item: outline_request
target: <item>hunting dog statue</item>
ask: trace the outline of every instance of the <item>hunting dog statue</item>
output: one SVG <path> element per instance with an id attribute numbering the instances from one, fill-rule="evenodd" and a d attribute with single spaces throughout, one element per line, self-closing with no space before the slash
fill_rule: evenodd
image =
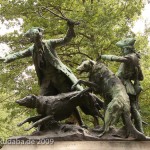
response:
<path id="1" fill-rule="evenodd" d="M 38 115 L 39 116 L 36 116 L 28 118 L 19 124 L 18 125 L 18 126 L 22 126 L 24 123 L 29 122 L 33 122 L 32 126 L 25 130 L 29 130 L 33 128 L 43 124 L 46 121 L 50 120 L 52 125 L 55 121 L 60 121 L 69 117 L 72 113 L 74 109 L 78 106 L 80 106 L 81 109 L 85 114 L 93 116 L 98 123 L 98 117 L 102 118 L 103 120 L 103 116 L 100 114 L 99 109 L 101 109 L 103 107 L 103 103 L 98 97 L 93 94 L 88 93 L 81 96 L 78 96 L 80 91 L 76 91 L 72 92 L 59 94 L 55 96 L 37 96 L 33 95 L 27 96 L 22 99 L 16 101 L 19 105 L 24 106 L 28 108 L 32 108 L 32 109 L 36 108 Z"/>
<path id="2" fill-rule="evenodd" d="M 126 92 L 125 88 L 118 77 L 115 76 L 114 73 L 109 70 L 104 64 L 100 62 L 96 62 L 91 60 L 86 60 L 82 62 L 82 64 L 76 69 L 81 73 L 85 72 L 89 73 L 89 81 L 80 80 L 75 84 L 74 84 L 72 88 L 76 88 L 74 87 L 78 84 L 84 84 L 84 85 L 89 87 L 94 93 L 99 94 L 103 97 L 107 105 L 107 107 L 105 111 L 105 115 L 104 120 L 105 124 L 104 125 L 104 129 L 103 133 L 98 136 L 102 136 L 105 132 L 109 131 L 109 127 L 115 123 L 122 114 L 124 119 L 124 120 L 126 128 L 127 128 L 128 135 L 132 135 L 134 138 L 139 139 L 145 139 L 145 136 L 134 127 L 131 120 L 130 113 L 130 105 L 129 98 Z"/>

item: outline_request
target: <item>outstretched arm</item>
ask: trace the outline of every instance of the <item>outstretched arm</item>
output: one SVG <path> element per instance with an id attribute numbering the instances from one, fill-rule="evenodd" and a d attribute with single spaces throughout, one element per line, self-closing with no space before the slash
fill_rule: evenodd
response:
<path id="1" fill-rule="evenodd" d="M 50 40 L 51 43 L 53 47 L 55 47 L 66 44 L 66 43 L 70 42 L 73 37 L 75 37 L 74 27 L 74 23 L 69 21 L 67 22 L 68 28 L 67 32 L 64 38 L 56 39 L 54 39 Z"/>
<path id="2" fill-rule="evenodd" d="M 8 63 L 16 60 L 17 59 L 28 57 L 32 55 L 33 47 L 32 45 L 30 48 L 29 46 L 29 48 L 22 51 L 11 54 L 9 54 L 5 57 L 4 58 L 0 58 L 1 62 L 2 60 L 6 63 Z"/>
<path id="3" fill-rule="evenodd" d="M 126 62 L 128 59 L 124 57 L 113 55 L 100 55 L 98 59 L 107 60 L 119 62 Z"/>

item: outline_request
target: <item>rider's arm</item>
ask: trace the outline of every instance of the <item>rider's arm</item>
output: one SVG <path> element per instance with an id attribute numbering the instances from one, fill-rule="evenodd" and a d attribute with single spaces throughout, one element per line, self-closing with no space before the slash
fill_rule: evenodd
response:
<path id="1" fill-rule="evenodd" d="M 22 51 L 17 52 L 12 54 L 8 54 L 4 59 L 4 62 L 7 63 L 14 61 L 17 59 L 23 58 L 27 57 L 32 56 L 33 46 L 29 47 L 29 48 Z"/>
<path id="2" fill-rule="evenodd" d="M 125 62 L 129 60 L 125 57 L 118 56 L 114 55 L 102 55 L 99 57 L 103 60 L 107 60 L 119 62 Z"/>
<path id="3" fill-rule="evenodd" d="M 71 41 L 72 38 L 75 37 L 74 26 L 74 25 L 70 23 L 70 25 L 68 22 L 68 29 L 66 34 L 65 37 L 58 39 L 51 39 L 50 41 L 52 46 L 55 47 L 63 45 Z"/>

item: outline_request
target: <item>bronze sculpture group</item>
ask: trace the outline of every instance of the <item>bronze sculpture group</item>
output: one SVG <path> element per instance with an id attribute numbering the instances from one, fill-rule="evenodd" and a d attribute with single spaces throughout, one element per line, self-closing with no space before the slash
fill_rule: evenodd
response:
<path id="1" fill-rule="evenodd" d="M 67 22 L 68 30 L 65 38 L 45 40 L 42 39 L 43 29 L 35 26 L 26 32 L 25 36 L 29 38 L 33 45 L 27 49 L 16 53 L 7 55 L 3 60 L 6 63 L 22 58 L 32 56 L 40 88 L 40 96 L 31 95 L 20 100 L 16 101 L 19 105 L 25 106 L 29 108 L 36 108 L 38 115 L 27 119 L 18 125 L 20 126 L 27 122 L 33 122 L 33 125 L 26 130 L 29 130 L 34 127 L 38 127 L 40 131 L 48 129 L 53 124 L 67 118 L 72 114 L 75 116 L 80 126 L 85 127 L 77 108 L 78 105 L 84 113 L 93 116 L 96 122 L 96 125 L 100 125 L 98 119 L 100 118 L 105 121 L 103 127 L 98 135 L 100 137 L 109 131 L 110 126 L 115 124 L 119 117 L 122 117 L 123 123 L 126 129 L 126 137 L 131 136 L 130 135 L 136 139 L 144 139 L 146 138 L 143 133 L 142 121 L 138 106 L 138 97 L 141 91 L 140 81 L 143 80 L 143 76 L 139 61 L 140 57 L 135 51 L 134 45 L 135 41 L 135 38 L 130 38 L 117 42 L 116 45 L 122 49 L 124 55 L 119 57 L 114 55 L 100 55 L 96 62 L 92 60 L 86 60 L 76 69 L 81 72 L 89 72 L 89 81 L 78 80 L 71 70 L 61 62 L 55 50 L 56 47 L 67 43 L 75 36 L 74 29 L 74 22 L 69 21 Z M 116 75 L 112 72 L 100 61 L 101 59 L 106 60 L 121 62 L 121 64 Z M 104 103 L 95 95 L 91 93 L 91 91 L 98 94 L 104 98 Z M 102 107 L 104 110 L 104 118 L 99 111 Z M 82 84 L 89 87 L 86 89 L 82 89 L 84 88 L 78 84 Z M 134 124 L 133 126 L 132 120 L 134 120 Z"/>

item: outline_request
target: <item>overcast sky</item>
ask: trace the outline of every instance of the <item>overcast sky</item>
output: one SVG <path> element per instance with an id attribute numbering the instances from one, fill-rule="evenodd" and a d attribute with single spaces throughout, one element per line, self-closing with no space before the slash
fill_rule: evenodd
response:
<path id="1" fill-rule="evenodd" d="M 146 4 L 142 12 L 142 14 L 139 20 L 136 21 L 134 26 L 133 29 L 133 30 L 136 34 L 137 32 L 144 33 L 144 32 L 146 25 L 149 29 L 150 27 L 150 3 L 148 4 Z"/>

